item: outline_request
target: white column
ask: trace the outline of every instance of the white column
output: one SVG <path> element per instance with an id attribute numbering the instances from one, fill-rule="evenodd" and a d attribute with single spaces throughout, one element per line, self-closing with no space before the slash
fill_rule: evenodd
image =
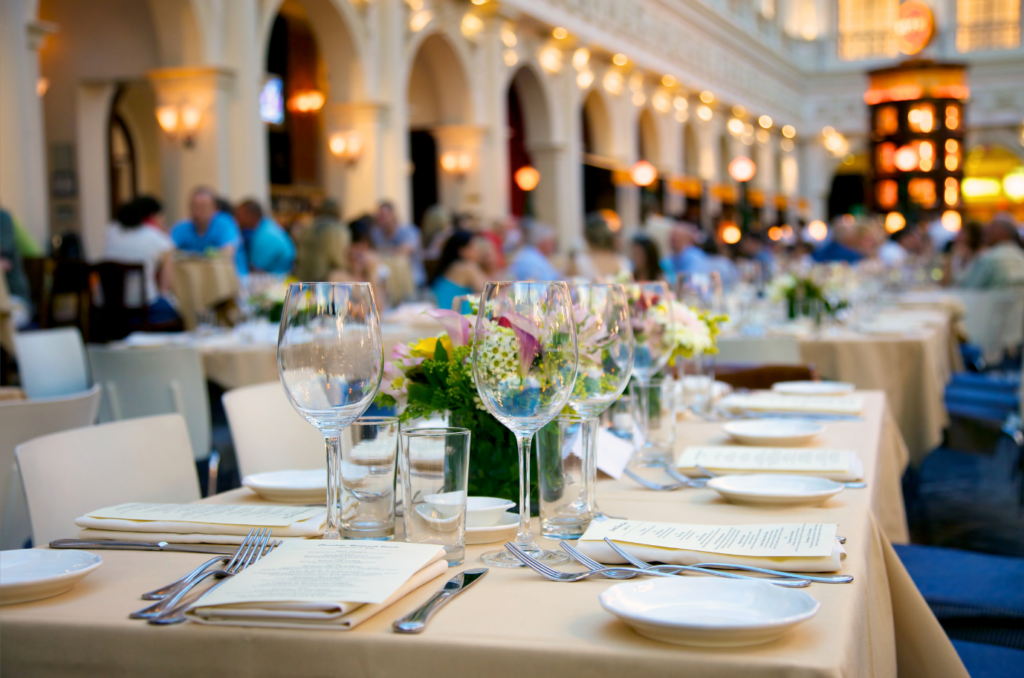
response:
<path id="1" fill-rule="evenodd" d="M 410 182 L 408 140 L 409 134 L 407 89 L 408 66 L 405 56 L 405 44 L 407 5 L 401 0 L 378 0 L 374 3 L 379 39 L 377 43 L 378 53 L 367 57 L 377 60 L 379 77 L 379 90 L 367 92 L 369 97 L 382 102 L 379 159 L 383 180 L 382 197 L 394 201 L 400 220 L 411 220 L 412 203 Z"/>
<path id="2" fill-rule="evenodd" d="M 325 158 L 326 191 L 328 195 L 343 196 L 343 208 L 348 215 L 372 213 L 380 200 L 387 197 L 384 192 L 385 180 L 383 169 L 382 141 L 383 137 L 383 108 L 378 104 L 363 102 L 333 104 L 328 106 L 325 117 L 325 141 L 329 142 L 330 136 L 337 132 L 357 132 L 362 145 L 362 153 L 358 160 L 350 165 L 327 152 Z"/>
<path id="3" fill-rule="evenodd" d="M 711 194 L 711 187 L 718 182 L 720 164 L 722 160 L 720 156 L 720 145 L 718 141 L 723 124 L 724 116 L 723 112 L 719 112 L 709 121 L 703 121 L 698 117 L 694 122 L 696 126 L 696 137 L 699 147 L 699 175 L 704 184 L 705 189 L 702 194 L 701 213 L 701 227 L 708 232 L 713 228 L 712 216 L 720 211 L 721 204 L 719 199 Z"/>
<path id="4" fill-rule="evenodd" d="M 37 50 L 50 26 L 34 22 L 30 13 L 37 3 L 30 0 L 1 0 L 0 5 L 0 201 L 41 244 L 49 239 L 46 168 L 42 105 L 36 92 L 39 70 Z"/>
<path id="5" fill-rule="evenodd" d="M 76 94 L 76 152 L 78 183 L 80 232 L 87 261 L 97 261 L 101 257 L 105 246 L 105 228 L 111 218 L 109 205 L 110 197 L 108 155 L 108 132 L 111 106 L 116 85 L 109 83 L 79 85 Z"/>
<path id="6" fill-rule="evenodd" d="M 481 173 L 479 185 L 479 214 L 486 219 L 495 219 L 510 214 L 509 175 L 507 88 L 510 82 L 507 76 L 509 69 L 504 63 L 502 56 L 504 46 L 501 39 L 501 30 L 504 20 L 499 16 L 484 17 L 485 27 L 477 38 L 478 66 L 481 72 L 479 81 L 484 89 L 481 99 L 482 105 L 482 123 L 487 132 L 481 138 L 479 164 L 488 170 Z"/>
<path id="7" fill-rule="evenodd" d="M 562 115 L 564 136 L 557 186 L 553 187 L 555 192 L 554 199 L 561 210 L 559 241 L 560 246 L 564 251 L 569 245 L 582 240 L 584 219 L 583 170 L 582 166 L 583 152 L 582 129 L 582 98 L 580 90 L 575 81 L 575 73 L 570 73 L 556 90 L 557 94 L 554 107 L 555 115 Z"/>
<path id="8" fill-rule="evenodd" d="M 673 189 L 671 178 L 681 177 L 684 173 L 683 126 L 670 114 L 656 113 L 656 117 L 662 137 L 662 178 L 666 180 L 664 198 L 664 214 L 669 215 L 681 214 L 685 208 L 685 198 L 683 194 Z"/>
<path id="9" fill-rule="evenodd" d="M 828 215 L 828 198 L 830 191 L 830 183 L 834 169 L 823 144 L 815 139 L 798 143 L 798 153 L 794 156 L 797 158 L 800 195 L 808 200 L 809 206 L 809 213 L 808 218 L 812 220 L 817 219 L 826 220 Z"/>
<path id="10" fill-rule="evenodd" d="M 259 97 L 263 82 L 265 56 L 262 52 L 259 31 L 259 5 L 257 0 L 232 0 L 222 6 L 226 15 L 224 23 L 224 63 L 235 75 L 230 94 L 227 98 L 226 109 L 231 124 L 226 127 L 230 151 L 228 155 L 229 195 L 234 200 L 252 197 L 266 204 L 269 198 L 268 139 L 266 128 L 259 114 Z"/>

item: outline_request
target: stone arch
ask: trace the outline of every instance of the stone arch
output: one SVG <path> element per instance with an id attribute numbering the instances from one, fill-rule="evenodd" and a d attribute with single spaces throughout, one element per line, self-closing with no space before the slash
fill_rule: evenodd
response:
<path id="1" fill-rule="evenodd" d="M 584 138 L 583 143 L 584 152 L 608 158 L 614 157 L 614 141 L 612 121 L 609 106 L 597 88 L 590 90 L 584 98 L 582 108 Z"/>
<path id="2" fill-rule="evenodd" d="M 645 160 L 658 167 L 662 166 L 657 123 L 651 110 L 645 107 L 641 110 L 637 119 L 637 144 L 638 158 Z"/>
<path id="3" fill-rule="evenodd" d="M 408 94 L 410 127 L 422 127 L 470 124 L 474 119 L 472 100 L 468 73 L 463 60 L 453 42 L 443 32 L 434 32 L 417 41 L 409 64 L 406 90 Z"/>
<path id="4" fill-rule="evenodd" d="M 542 222 L 556 225 L 560 220 L 559 199 L 562 175 L 559 170 L 558 149 L 554 136 L 555 117 L 551 109 L 551 98 L 545 89 L 543 79 L 536 68 L 528 64 L 516 70 L 508 85 L 510 95 L 514 92 L 522 117 L 522 128 L 524 132 L 524 146 L 531 163 L 540 173 L 541 180 L 526 204 L 532 206 L 536 217 Z M 516 196 L 522 196 L 515 184 L 509 183 L 514 205 Z M 510 150 L 510 172 L 515 171 L 515 158 Z"/>
<path id="5" fill-rule="evenodd" d="M 696 131 L 692 123 L 688 122 L 684 124 L 682 139 L 683 137 L 683 171 L 686 176 L 695 177 L 700 177 L 700 147 Z"/>

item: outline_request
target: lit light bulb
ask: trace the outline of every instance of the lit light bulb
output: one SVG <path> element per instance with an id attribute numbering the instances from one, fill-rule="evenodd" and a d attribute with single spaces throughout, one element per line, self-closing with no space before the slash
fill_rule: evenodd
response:
<path id="1" fill-rule="evenodd" d="M 767 115 L 763 115 L 758 118 L 758 124 L 764 129 L 769 129 L 773 126 L 773 121 L 771 117 Z"/>
<path id="2" fill-rule="evenodd" d="M 709 91 L 704 90 L 700 94 L 700 100 L 705 103 L 709 104 L 713 102 L 715 98 L 713 94 Z"/>
<path id="3" fill-rule="evenodd" d="M 572 62 L 576 69 L 582 71 L 587 67 L 590 57 L 590 51 L 586 48 L 579 48 L 573 53 Z"/>
<path id="4" fill-rule="evenodd" d="M 795 138 L 796 132 L 795 128 L 791 125 L 785 125 L 782 129 L 782 135 L 788 139 Z"/>
<path id="5" fill-rule="evenodd" d="M 564 28 L 560 27 L 556 27 L 552 32 L 552 36 L 557 40 L 561 40 L 565 39 L 568 35 L 568 31 Z"/>
<path id="6" fill-rule="evenodd" d="M 629 59 L 625 55 L 621 53 L 616 53 L 612 58 L 612 62 L 617 66 L 625 66 Z"/>
<path id="7" fill-rule="evenodd" d="M 713 112 L 708 106 L 702 105 L 697 110 L 697 114 L 700 119 L 706 121 L 710 121 L 713 116 Z"/>

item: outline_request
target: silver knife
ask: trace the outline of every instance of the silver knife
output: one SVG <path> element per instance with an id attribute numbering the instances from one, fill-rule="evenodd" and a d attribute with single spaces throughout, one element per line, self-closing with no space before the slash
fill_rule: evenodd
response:
<path id="1" fill-rule="evenodd" d="M 460 593 L 466 590 L 487 573 L 489 568 L 478 568 L 465 571 L 456 575 L 448 581 L 442 589 L 423 605 L 408 615 L 397 620 L 393 624 L 393 629 L 399 633 L 413 634 L 422 632 L 430 618 L 443 606 Z"/>
<path id="2" fill-rule="evenodd" d="M 196 544 L 174 544 L 166 542 L 103 540 L 60 539 L 49 542 L 50 548 L 57 549 L 123 550 L 160 551 L 232 555 L 238 551 L 238 545 Z"/>

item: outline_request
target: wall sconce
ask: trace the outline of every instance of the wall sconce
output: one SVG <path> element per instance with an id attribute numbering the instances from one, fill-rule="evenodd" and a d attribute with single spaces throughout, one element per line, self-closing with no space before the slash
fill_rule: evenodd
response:
<path id="1" fill-rule="evenodd" d="M 441 155 L 440 160 L 441 169 L 459 178 L 465 177 L 472 165 L 472 157 L 468 152 L 462 151 L 447 151 Z"/>
<path id="2" fill-rule="evenodd" d="M 332 154 L 347 164 L 351 165 L 357 162 L 361 156 L 363 149 L 363 139 L 361 133 L 355 130 L 337 132 L 331 135 L 328 142 L 329 148 Z"/>
<path id="3" fill-rule="evenodd" d="M 530 165 L 526 165 L 518 169 L 514 174 L 514 181 L 520 189 L 526 192 L 533 191 L 539 183 L 541 176 L 538 170 Z"/>
<path id="4" fill-rule="evenodd" d="M 179 106 L 170 104 L 157 106 L 156 113 L 157 121 L 162 130 L 167 134 L 169 138 L 174 139 L 180 131 L 185 148 L 194 148 L 196 134 L 202 118 L 202 110 L 197 106 L 190 104 L 186 104 Z"/>
<path id="5" fill-rule="evenodd" d="M 288 101 L 288 109 L 296 113 L 314 113 L 322 108 L 325 103 L 325 97 L 323 93 L 316 90 L 308 90 L 295 93 Z"/>

